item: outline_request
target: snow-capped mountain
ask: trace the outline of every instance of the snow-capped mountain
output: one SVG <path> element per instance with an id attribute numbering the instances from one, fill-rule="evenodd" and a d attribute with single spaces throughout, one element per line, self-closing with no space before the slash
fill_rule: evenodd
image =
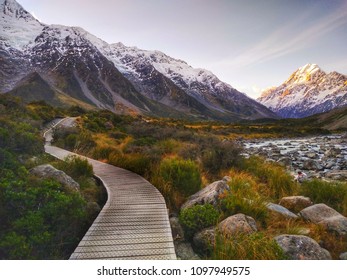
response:
<path id="1" fill-rule="evenodd" d="M 31 92 L 34 83 L 37 92 L 37 85 L 42 85 L 42 89 L 50 88 L 49 93 L 41 92 L 38 96 L 55 105 L 72 104 L 83 106 L 94 106 L 111 110 L 120 113 L 152 114 L 162 116 L 185 117 L 189 116 L 204 118 L 229 120 L 242 119 L 251 119 L 267 117 L 276 117 L 276 115 L 265 107 L 227 84 L 222 82 L 212 73 L 203 69 L 194 69 L 185 62 L 170 57 L 158 51 L 146 51 L 133 47 L 127 47 L 120 43 L 114 44 L 109 44 L 80 28 L 57 25 L 46 25 L 39 22 L 14 0 L 0 0 L 0 80 L 0 93 L 14 94 L 28 101 L 34 100 L 36 95 Z"/>
<path id="2" fill-rule="evenodd" d="M 257 100 L 281 116 L 287 118 L 299 118 L 309 116 L 318 113 L 326 112 L 335 108 L 345 106 L 347 105 L 347 76 L 336 72 L 326 73 L 315 64 L 307 64 L 293 73 L 282 85 L 265 90 L 259 99 Z"/>

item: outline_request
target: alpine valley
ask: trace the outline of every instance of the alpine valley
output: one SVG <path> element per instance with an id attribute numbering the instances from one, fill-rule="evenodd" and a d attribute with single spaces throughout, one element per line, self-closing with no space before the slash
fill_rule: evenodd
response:
<path id="1" fill-rule="evenodd" d="M 43 100 L 53 105 L 77 105 L 88 109 L 95 108 L 103 108 L 118 113 L 197 119 L 209 119 L 231 121 L 243 119 L 276 118 L 276 114 L 264 106 L 220 80 L 212 73 L 206 70 L 193 68 L 184 61 L 172 58 L 159 51 L 147 51 L 125 46 L 121 43 L 109 44 L 78 27 L 70 27 L 58 25 L 45 25 L 37 20 L 14 0 L 0 0 L 0 92 L 21 97 L 25 102 Z"/>
<path id="2" fill-rule="evenodd" d="M 260 102 L 284 118 L 300 118 L 320 113 L 327 112 L 335 108 L 343 107 L 347 105 L 347 76 L 336 72 L 326 73 L 315 64 L 307 64 L 293 73 L 282 85 L 265 90 L 262 95 L 258 100 Z"/>

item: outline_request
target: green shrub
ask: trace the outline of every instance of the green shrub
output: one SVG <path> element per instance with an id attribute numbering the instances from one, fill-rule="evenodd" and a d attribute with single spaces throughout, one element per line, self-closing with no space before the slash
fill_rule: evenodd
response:
<path id="1" fill-rule="evenodd" d="M 68 157 L 64 159 L 64 161 L 59 162 L 56 164 L 57 168 L 62 170 L 72 177 L 77 179 L 81 177 L 92 177 L 93 175 L 93 169 L 92 165 L 89 164 L 88 160 L 77 156 L 68 156 Z"/>
<path id="2" fill-rule="evenodd" d="M 203 166 L 206 171 L 212 174 L 216 174 L 222 170 L 230 169 L 232 167 L 237 165 L 240 159 L 240 154 L 241 148 L 234 143 L 229 141 L 221 141 L 217 139 L 212 138 L 211 143 L 206 143 L 208 144 L 203 146 L 202 154 L 202 158 L 201 156 Z"/>
<path id="3" fill-rule="evenodd" d="M 314 203 L 324 203 L 333 208 L 347 217 L 347 183 L 341 182 L 328 182 L 316 179 L 313 180 L 309 180 L 302 183 L 300 191 L 302 195 L 310 197 Z"/>
<path id="4" fill-rule="evenodd" d="M 134 153 L 132 154 L 120 154 L 117 152 L 113 153 L 111 153 L 109 157 L 109 163 L 118 167 L 120 167 L 129 170 L 142 176 L 144 176 L 148 175 L 151 171 L 151 167 L 152 161 L 150 157 L 146 155 Z"/>
<path id="5" fill-rule="evenodd" d="M 162 160 L 159 166 L 158 175 L 162 177 L 164 181 L 170 184 L 172 188 L 177 190 L 185 196 L 189 196 L 195 193 L 200 190 L 201 186 L 201 178 L 199 169 L 197 165 L 193 161 L 189 160 L 185 160 L 174 158 L 167 158 Z"/>
<path id="6" fill-rule="evenodd" d="M 217 260 L 281 260 L 286 259 L 283 250 L 279 246 L 272 238 L 265 235 L 261 233 L 254 233 L 250 235 L 235 235 L 230 237 L 226 237 L 219 234 L 217 234 L 214 248 L 212 250 L 212 259 Z"/>
<path id="7" fill-rule="evenodd" d="M 197 205 L 190 208 L 187 208 L 181 211 L 179 218 L 180 222 L 185 230 L 186 235 L 188 239 L 192 238 L 195 233 L 205 228 L 207 228 L 216 224 L 220 215 L 218 211 L 210 204 L 203 205 Z"/>

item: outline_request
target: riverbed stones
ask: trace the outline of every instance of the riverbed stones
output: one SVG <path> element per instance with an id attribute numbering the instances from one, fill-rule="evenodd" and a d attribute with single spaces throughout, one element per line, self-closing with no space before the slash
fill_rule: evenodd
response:
<path id="1" fill-rule="evenodd" d="M 211 204 L 216 207 L 218 206 L 219 202 L 219 196 L 225 192 L 230 190 L 230 188 L 227 183 L 228 179 L 224 178 L 223 180 L 217 181 L 207 186 L 195 194 L 189 197 L 187 201 L 185 202 L 181 208 L 182 209 L 184 209 L 192 207 L 196 205 Z"/>
<path id="2" fill-rule="evenodd" d="M 274 160 L 291 170 L 303 170 L 311 177 L 325 177 L 331 171 L 347 171 L 347 142 L 343 135 L 333 135 L 329 136 L 322 136 L 307 138 L 287 140 L 282 139 L 266 140 L 253 140 L 249 142 L 244 141 L 245 152 L 249 154 L 258 154 L 269 160 Z M 347 175 L 343 173 L 338 173 L 330 176 L 332 180 L 346 180 Z M 288 160 L 291 159 L 291 164 Z M 288 158 L 285 160 L 281 158 Z"/>
<path id="3" fill-rule="evenodd" d="M 305 170 L 309 170 L 318 171 L 323 169 L 322 165 L 317 161 L 316 160 L 308 159 L 303 162 L 303 169 Z"/>
<path id="4" fill-rule="evenodd" d="M 347 180 L 347 170 L 334 170 L 332 171 L 326 172 L 325 176 L 328 178 L 335 180 Z"/>
<path id="5" fill-rule="evenodd" d="M 52 165 L 48 164 L 44 164 L 46 165 L 42 165 L 32 168 L 30 171 L 30 173 L 44 179 L 53 179 L 57 181 L 63 185 L 67 190 L 72 191 L 79 191 L 80 187 L 78 183 L 68 175 L 64 172 L 55 168 Z"/>
<path id="6" fill-rule="evenodd" d="M 284 197 L 280 200 L 279 205 L 280 205 L 295 213 L 297 213 L 304 209 L 312 205 L 312 202 L 310 198 L 302 196 L 291 196 L 287 197 Z"/>
<path id="7" fill-rule="evenodd" d="M 289 259 L 296 260 L 331 260 L 332 258 L 330 254 L 327 250 L 323 248 L 314 240 L 306 236 L 300 235 L 282 235 L 275 237 L 275 240 L 280 247 L 281 247 L 285 254 Z"/>

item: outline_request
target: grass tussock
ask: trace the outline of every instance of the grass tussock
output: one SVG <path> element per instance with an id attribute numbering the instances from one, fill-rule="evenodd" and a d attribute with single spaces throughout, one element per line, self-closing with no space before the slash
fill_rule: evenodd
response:
<path id="1" fill-rule="evenodd" d="M 286 170 L 281 166 L 277 164 L 268 162 L 264 162 L 264 160 L 258 157 L 252 157 L 243 161 L 242 169 L 248 172 L 257 177 L 260 182 L 263 183 L 263 188 L 259 190 L 262 194 L 270 198 L 275 199 L 279 199 L 286 196 L 296 195 L 298 186 L 293 180 L 292 176 L 286 172 Z"/>
<path id="2" fill-rule="evenodd" d="M 345 216 L 347 216 L 347 183 L 343 182 L 328 182 L 316 179 L 315 180 L 305 181 L 301 186 L 300 190 L 301 194 L 305 196 L 310 197 L 315 204 L 320 203 L 324 203 L 341 213 Z"/>
<path id="3" fill-rule="evenodd" d="M 216 236 L 215 244 L 213 249 L 211 258 L 217 260 L 277 260 L 286 259 L 286 258 L 282 250 L 275 241 L 271 238 L 267 236 L 262 233 L 254 233 L 250 235 L 244 235 L 240 234 L 230 237 L 226 237 L 220 234 Z"/>

